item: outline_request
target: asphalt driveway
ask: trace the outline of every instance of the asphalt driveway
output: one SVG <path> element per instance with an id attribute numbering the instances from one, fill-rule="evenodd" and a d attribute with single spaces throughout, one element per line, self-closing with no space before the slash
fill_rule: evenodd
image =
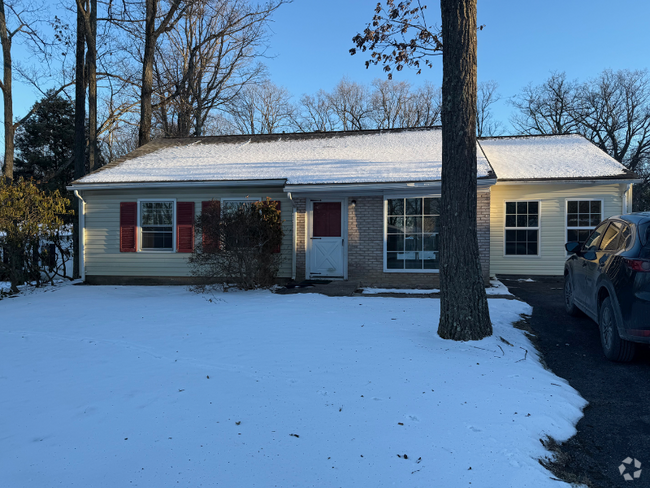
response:
<path id="1" fill-rule="evenodd" d="M 530 323 L 538 338 L 538 345 L 548 366 L 556 374 L 568 380 L 589 403 L 583 418 L 577 425 L 578 434 L 561 446 L 557 466 L 566 476 L 589 480 L 592 487 L 605 488 L 622 486 L 633 487 L 650 486 L 650 349 L 642 346 L 631 364 L 618 364 L 607 361 L 602 353 L 597 325 L 587 317 L 571 317 L 564 311 L 563 294 L 563 280 L 559 277 L 533 277 L 534 282 L 519 281 L 519 277 L 499 276 L 513 294 L 533 306 L 533 314 Z M 625 482 L 618 468 L 626 457 L 635 458 L 643 464 L 640 478 Z"/>

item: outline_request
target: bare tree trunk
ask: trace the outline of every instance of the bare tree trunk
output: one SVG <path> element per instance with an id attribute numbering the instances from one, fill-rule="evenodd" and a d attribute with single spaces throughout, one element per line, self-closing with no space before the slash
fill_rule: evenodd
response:
<path id="1" fill-rule="evenodd" d="M 182 0 L 169 0 L 169 8 L 157 28 L 155 25 L 159 3 L 159 0 L 146 0 L 145 27 L 145 43 L 143 61 L 141 96 L 141 112 L 139 132 L 139 140 L 138 145 L 141 146 L 149 142 L 151 137 L 152 117 L 153 112 L 152 107 L 153 78 L 155 50 L 158 39 L 162 33 L 171 30 L 182 17 L 192 1 L 186 0 L 181 8 Z"/>
<path id="2" fill-rule="evenodd" d="M 13 111 L 12 88 L 12 65 L 11 50 L 12 40 L 7 29 L 4 0 L 0 0 L 0 40 L 2 45 L 3 63 L 3 79 L 1 87 L 3 93 L 4 111 L 4 136 L 5 142 L 4 165 L 3 175 L 9 180 L 13 180 L 14 152 L 14 134 Z"/>
<path id="3" fill-rule="evenodd" d="M 438 334 L 443 338 L 457 340 L 478 340 L 493 334 L 482 275 L 477 235 L 476 126 L 477 76 L 476 0 L 441 0 L 443 51 L 443 87 L 442 121 L 443 151 L 441 208 L 441 257 L 440 261 L 441 307 Z"/>
<path id="4" fill-rule="evenodd" d="M 97 93 L 96 60 L 97 56 L 96 43 L 97 17 L 97 0 L 90 0 L 90 12 L 86 11 L 86 15 L 90 14 L 90 32 L 86 32 L 87 56 L 88 74 L 89 122 L 89 171 L 91 172 L 98 168 L 99 164 L 98 157 L 97 124 Z"/>
<path id="5" fill-rule="evenodd" d="M 83 14 L 79 5 L 77 11 L 76 59 L 75 74 L 75 126 L 74 149 L 74 180 L 78 179 L 84 176 L 85 172 L 85 148 L 86 144 L 85 129 L 85 74 L 84 70 L 85 50 L 85 24 Z M 79 278 L 80 272 L 79 221 L 78 209 L 75 209 L 73 221 L 73 278 Z"/>
<path id="6" fill-rule="evenodd" d="M 153 73 L 153 69 L 155 49 L 157 38 L 155 35 L 155 21 L 157 13 L 157 6 L 158 0 L 146 0 L 145 40 L 142 74 L 141 103 L 141 110 L 138 145 L 141 146 L 149 142 L 151 135 L 152 111 Z"/>

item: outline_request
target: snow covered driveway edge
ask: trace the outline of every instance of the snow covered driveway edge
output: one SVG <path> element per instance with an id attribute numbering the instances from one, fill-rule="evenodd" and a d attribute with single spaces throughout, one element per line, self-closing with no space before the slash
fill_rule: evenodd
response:
<path id="1" fill-rule="evenodd" d="M 516 300 L 489 299 L 496 334 L 482 341 L 469 343 L 445 341 L 436 336 L 439 300 L 364 297 L 330 298 L 319 295 L 275 295 L 264 291 L 195 295 L 179 287 L 63 287 L 49 293 L 38 293 L 0 301 L 0 433 L 0 486 L 24 487 L 56 484 L 107 487 L 127 485 L 154 487 L 175 484 L 198 486 L 437 486 L 560 487 L 536 459 L 548 455 L 538 440 L 548 434 L 561 442 L 574 434 L 585 401 L 563 380 L 542 368 L 528 339 L 510 324 L 532 309 Z"/>

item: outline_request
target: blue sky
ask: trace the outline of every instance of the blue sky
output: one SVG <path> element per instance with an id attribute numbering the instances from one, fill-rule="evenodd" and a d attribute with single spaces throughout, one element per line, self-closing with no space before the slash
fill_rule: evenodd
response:
<path id="1" fill-rule="evenodd" d="M 552 71 L 565 71 L 570 79 L 585 80 L 595 76 L 604 69 L 650 69 L 650 3 L 646 0 L 620 0 L 616 2 L 600 0 L 545 0 L 541 1 L 519 0 L 478 0 L 478 22 L 486 27 L 478 33 L 478 81 L 496 80 L 503 99 L 496 108 L 496 115 L 505 122 L 511 110 L 505 99 L 514 95 L 530 82 L 538 84 L 544 81 Z M 275 83 L 286 87 L 296 98 L 305 93 L 314 93 L 320 88 L 330 90 L 344 75 L 354 81 L 369 83 L 375 78 L 386 76 L 378 66 L 365 69 L 363 53 L 351 56 L 348 52 L 352 45 L 351 38 L 371 20 L 377 0 L 296 0 L 291 4 L 282 7 L 275 16 L 268 54 L 276 57 L 267 61 L 271 77 Z M 396 80 L 406 79 L 416 85 L 428 79 L 438 86 L 442 80 L 442 59 L 433 59 L 434 67 L 417 76 L 412 69 L 393 75 Z M 439 1 L 423 1 L 428 5 L 427 20 L 439 25 Z"/>
<path id="2" fill-rule="evenodd" d="M 511 111 L 506 99 L 516 94 L 528 83 L 540 84 L 554 71 L 565 71 L 570 79 L 585 80 L 595 76 L 604 69 L 650 69 L 650 3 L 646 0 L 620 0 L 615 3 L 603 0 L 548 0 L 540 1 L 520 0 L 478 1 L 478 22 L 486 27 L 478 33 L 478 81 L 496 80 L 503 99 L 495 108 L 496 116 L 506 123 Z M 266 61 L 272 82 L 287 88 L 297 100 L 303 93 L 313 93 L 320 89 L 331 90 L 344 75 L 354 82 L 370 83 L 374 78 L 385 77 L 380 67 L 365 68 L 363 54 L 349 55 L 353 35 L 362 30 L 372 17 L 377 0 L 296 0 L 291 4 L 282 6 L 274 17 Z M 395 80 L 406 79 L 416 86 L 427 79 L 437 85 L 441 85 L 442 59 L 433 59 L 433 69 L 423 69 L 421 76 L 408 69 L 394 75 Z M 22 116 L 38 97 L 31 88 L 23 86 L 15 80 L 14 115 Z M 439 25 L 439 2 L 428 2 L 427 21 Z"/>

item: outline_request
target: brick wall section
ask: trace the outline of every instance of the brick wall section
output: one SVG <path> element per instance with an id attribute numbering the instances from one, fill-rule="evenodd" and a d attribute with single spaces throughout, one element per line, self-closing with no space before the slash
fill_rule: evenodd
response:
<path id="1" fill-rule="evenodd" d="M 490 256 L 490 192 L 486 191 L 477 193 L 477 232 L 481 266 L 484 282 L 489 284 L 490 268 L 489 270 Z"/>
<path id="2" fill-rule="evenodd" d="M 426 288 L 439 287 L 439 277 L 437 273 L 384 273 L 383 268 L 383 233 L 384 229 L 383 196 L 350 196 L 348 202 L 348 280 L 357 282 L 362 286 L 415 288 Z M 489 240 L 490 196 L 489 192 L 480 192 L 477 201 L 477 221 L 479 248 L 481 255 L 481 263 L 484 279 L 487 283 L 489 275 Z M 296 269 L 296 279 L 301 280 L 305 275 L 305 220 L 306 198 L 294 198 L 294 205 L 297 210 Z M 356 201 L 356 206 L 351 205 L 352 200 Z"/>
<path id="3" fill-rule="evenodd" d="M 306 198 L 293 198 L 293 205 L 297 212 L 296 219 L 296 229 L 293 230 L 296 232 L 296 280 L 301 281 L 305 279 L 306 265 L 306 244 L 305 240 L 306 204 Z"/>
<path id="4" fill-rule="evenodd" d="M 348 280 L 355 281 L 367 286 L 380 283 L 384 278 L 383 267 L 383 198 L 379 196 L 372 196 L 368 197 L 348 197 Z M 351 201 L 356 201 L 356 205 L 352 206 Z"/>

